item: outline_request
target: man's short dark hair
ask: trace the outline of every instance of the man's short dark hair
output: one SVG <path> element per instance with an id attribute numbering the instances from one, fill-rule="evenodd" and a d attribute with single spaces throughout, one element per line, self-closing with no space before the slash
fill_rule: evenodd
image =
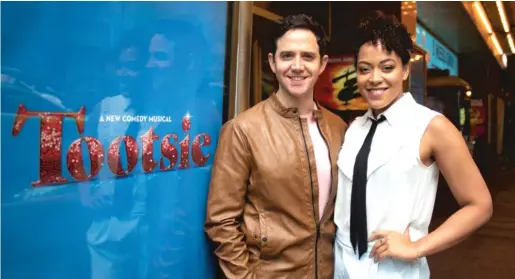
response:
<path id="1" fill-rule="evenodd" d="M 410 35 L 405 25 L 399 22 L 397 18 L 393 15 L 387 15 L 380 11 L 376 11 L 373 15 L 365 17 L 360 23 L 356 32 L 354 48 L 355 64 L 357 64 L 359 49 L 365 44 L 370 42 L 376 45 L 380 43 L 387 52 L 391 53 L 392 51 L 400 57 L 403 65 L 405 65 L 409 63 L 414 46 Z"/>
<path id="2" fill-rule="evenodd" d="M 283 18 L 274 30 L 273 35 L 272 54 L 276 55 L 275 54 L 277 49 L 277 41 L 286 33 L 291 30 L 296 29 L 303 29 L 311 31 L 317 39 L 319 49 L 319 53 L 321 57 L 325 55 L 327 47 L 326 35 L 324 30 L 322 26 L 310 17 L 304 14 L 299 14 L 297 15 L 290 15 Z"/>

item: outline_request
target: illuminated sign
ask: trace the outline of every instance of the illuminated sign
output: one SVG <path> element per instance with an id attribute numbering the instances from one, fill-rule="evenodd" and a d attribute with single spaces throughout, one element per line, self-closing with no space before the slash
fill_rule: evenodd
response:
<path id="1" fill-rule="evenodd" d="M 449 70 L 451 76 L 458 76 L 458 56 L 449 49 L 442 44 L 422 27 L 417 23 L 416 30 L 416 43 L 427 51 L 428 59 L 428 68 L 438 69 L 445 70 Z"/>

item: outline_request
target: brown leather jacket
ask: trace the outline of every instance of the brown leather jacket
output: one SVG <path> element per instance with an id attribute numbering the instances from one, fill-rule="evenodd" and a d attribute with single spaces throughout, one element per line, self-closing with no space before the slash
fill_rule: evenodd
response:
<path id="1" fill-rule="evenodd" d="M 328 145 L 332 169 L 332 182 L 329 200 L 319 222 L 317 174 L 313 146 L 311 142 L 306 120 L 300 118 L 296 109 L 283 107 L 275 94 L 225 124 L 222 128 L 212 171 L 205 226 L 206 232 L 216 245 L 215 253 L 218 257 L 220 265 L 227 278 L 291 278 L 296 279 L 309 278 L 326 279 L 333 278 L 333 243 L 335 232 L 333 216 L 337 184 L 337 158 L 347 126 L 342 119 L 322 107 L 314 112 L 321 132 Z"/>

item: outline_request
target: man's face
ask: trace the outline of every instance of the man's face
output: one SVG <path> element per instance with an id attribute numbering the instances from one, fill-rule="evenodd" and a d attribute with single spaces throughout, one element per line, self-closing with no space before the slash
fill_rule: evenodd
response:
<path id="1" fill-rule="evenodd" d="M 357 80 L 359 91 L 368 103 L 371 108 L 380 113 L 385 110 L 396 100 L 403 94 L 403 81 L 407 79 L 409 71 L 408 65 L 403 65 L 400 57 L 394 52 L 387 52 L 380 43 L 375 45 L 371 43 L 366 43 L 359 49 L 357 65 Z"/>
<path id="2" fill-rule="evenodd" d="M 268 58 L 271 68 L 275 74 L 279 83 L 279 89 L 292 96 L 299 98 L 304 96 L 313 94 L 313 88 L 320 74 L 324 71 L 328 59 L 327 55 L 320 57 L 318 44 L 316 36 L 310 31 L 305 29 L 292 29 L 285 33 L 282 37 L 278 39 L 276 44 L 277 48 L 275 55 L 269 52 Z"/>

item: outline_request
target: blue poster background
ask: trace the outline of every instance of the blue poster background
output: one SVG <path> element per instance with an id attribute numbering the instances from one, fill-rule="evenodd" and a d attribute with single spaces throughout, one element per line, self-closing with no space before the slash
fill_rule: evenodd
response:
<path id="1" fill-rule="evenodd" d="M 1 7 L 1 71 L 2 75 L 1 100 L 1 213 L 2 237 L 1 241 L 2 278 L 18 279 L 61 278 L 117 278 L 214 278 L 216 265 L 211 248 L 203 230 L 203 225 L 210 172 L 222 119 L 227 12 L 227 2 L 2 2 Z M 11 133 L 19 105 L 36 112 L 78 112 L 83 106 L 86 114 L 84 132 L 80 134 L 74 119 L 65 116 L 62 126 L 61 174 L 68 181 L 64 184 L 31 187 L 40 177 L 40 117 L 29 117 L 17 136 Z M 103 164 L 99 173 L 89 181 L 81 182 L 71 176 L 68 170 L 66 152 L 74 140 L 87 136 L 96 138 L 104 148 Z M 124 135 L 134 137 L 138 144 L 138 161 L 134 169 L 125 177 L 116 177 L 107 166 L 108 148 L 115 138 Z M 186 141 L 188 167 L 179 170 L 180 158 L 172 170 L 160 171 L 161 143 L 164 135 L 176 133 L 178 141 Z M 154 170 L 146 174 L 142 167 L 142 138 L 151 127 L 158 138 L 154 141 L 152 158 L 158 163 Z M 211 143 L 201 147 L 202 155 L 209 156 L 206 165 L 198 166 L 192 159 L 193 139 L 201 133 L 210 135 Z M 81 147 L 86 174 L 92 173 L 87 145 L 83 142 Z M 127 157 L 123 142 L 120 149 L 122 169 L 127 170 Z M 189 130 L 184 128 L 182 121 L 185 116 L 190 120 Z M 158 122 L 149 122 L 150 116 L 164 116 Z M 174 144 L 181 155 L 180 145 L 171 138 L 168 143 Z M 133 121 L 137 115 L 148 120 Z M 164 157 L 163 163 L 168 166 L 171 162 Z"/>

